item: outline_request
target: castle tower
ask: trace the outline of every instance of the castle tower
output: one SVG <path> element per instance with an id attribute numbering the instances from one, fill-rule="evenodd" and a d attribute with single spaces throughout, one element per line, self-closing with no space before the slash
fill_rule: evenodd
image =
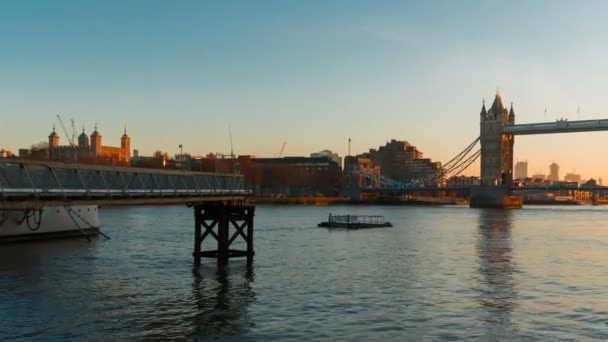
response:
<path id="1" fill-rule="evenodd" d="M 514 124 L 515 116 L 512 105 L 509 112 L 503 105 L 502 99 L 497 89 L 494 101 L 490 109 L 486 113 L 485 102 L 482 106 L 480 117 L 481 168 L 481 183 L 487 185 L 510 185 L 512 181 L 513 157 L 513 145 L 514 141 L 512 135 L 502 133 L 502 126 Z"/>
<path id="2" fill-rule="evenodd" d="M 95 124 L 95 129 L 93 133 L 91 134 L 90 139 L 90 143 L 95 157 L 97 157 L 101 151 L 102 143 L 102 137 L 100 133 L 98 132 L 97 128 L 97 124 Z"/>
<path id="3" fill-rule="evenodd" d="M 124 161 L 128 163 L 130 159 L 130 143 L 131 139 L 130 138 L 127 134 L 127 128 L 125 124 L 124 133 L 121 138 L 121 147 L 122 153 L 121 151 L 121 156 Z"/>
<path id="4" fill-rule="evenodd" d="M 84 127 L 83 126 L 83 130 L 81 134 L 79 135 L 78 140 L 78 146 L 81 148 L 88 148 L 89 146 L 89 137 L 86 135 Z"/>
<path id="5" fill-rule="evenodd" d="M 48 140 L 49 138 L 48 143 L 49 151 L 51 151 L 56 148 L 59 147 L 59 137 L 57 133 L 55 131 L 55 127 L 53 124 L 53 130 L 51 134 L 49 135 Z"/>

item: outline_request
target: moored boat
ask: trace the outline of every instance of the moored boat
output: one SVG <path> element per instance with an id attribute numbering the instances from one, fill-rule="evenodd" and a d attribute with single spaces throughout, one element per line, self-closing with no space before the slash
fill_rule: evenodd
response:
<path id="1" fill-rule="evenodd" d="M 60 206 L 44 207 L 40 209 L 35 209 L 23 211 L 0 211 L 0 243 L 7 242 L 23 241 L 55 238 L 98 235 L 100 224 L 98 216 L 98 209 L 97 205 L 83 205 L 81 206 L 66 207 Z"/>

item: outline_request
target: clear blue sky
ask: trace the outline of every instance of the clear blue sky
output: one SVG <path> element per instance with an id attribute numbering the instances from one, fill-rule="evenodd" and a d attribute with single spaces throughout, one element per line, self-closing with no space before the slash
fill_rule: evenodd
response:
<path id="1" fill-rule="evenodd" d="M 158 149 L 176 154 L 180 143 L 189 153 L 229 152 L 228 125 L 232 127 L 235 153 L 272 157 L 286 140 L 286 155 L 305 155 L 326 148 L 345 155 L 348 137 L 352 137 L 352 151 L 357 154 L 394 138 L 409 141 L 434 160 L 447 161 L 478 135 L 478 116 L 482 99 L 491 100 L 498 86 L 506 103 L 514 102 L 518 123 L 556 119 L 608 118 L 605 96 L 608 77 L 608 20 L 608 1 L 151 1 L 0 1 L 0 148 L 17 149 L 46 139 L 58 113 L 66 118 L 75 117 L 78 128 L 85 124 L 89 134 L 96 120 L 107 145 L 118 145 L 124 123 L 128 124 L 133 146 L 148 155 Z M 530 161 L 530 172 L 548 172 L 548 164 L 554 161 L 562 166 L 561 175 L 574 169 L 587 177 L 608 177 L 608 159 L 602 157 L 608 140 L 608 132 L 516 138 L 516 159 Z"/>

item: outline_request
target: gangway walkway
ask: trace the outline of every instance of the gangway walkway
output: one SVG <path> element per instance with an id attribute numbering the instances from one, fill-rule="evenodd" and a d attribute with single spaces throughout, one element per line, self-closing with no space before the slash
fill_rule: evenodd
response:
<path id="1" fill-rule="evenodd" d="M 244 188 L 244 177 L 240 175 L 197 172 L 173 170 L 137 168 L 39 161 L 31 161 L 15 159 L 0 160 L 0 205 L 4 207 L 10 206 L 29 207 L 35 202 L 36 206 L 64 203 L 109 205 L 132 204 L 190 203 L 210 201 L 241 199 L 252 193 Z"/>

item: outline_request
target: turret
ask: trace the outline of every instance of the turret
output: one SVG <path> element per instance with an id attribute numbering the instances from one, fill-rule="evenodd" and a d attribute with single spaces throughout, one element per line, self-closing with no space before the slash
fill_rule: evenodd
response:
<path id="1" fill-rule="evenodd" d="M 511 104 L 508 117 L 508 123 L 512 125 L 514 124 L 515 120 L 515 116 L 513 108 L 513 104 L 511 101 Z"/>
<path id="2" fill-rule="evenodd" d="M 90 142 L 91 146 L 95 152 L 96 156 L 99 150 L 100 151 L 102 144 L 102 137 L 100 133 L 98 132 L 97 128 L 97 124 L 95 124 L 95 129 L 93 133 L 91 134 L 90 138 Z"/>
<path id="3" fill-rule="evenodd" d="M 486 120 L 487 118 L 487 112 L 485 106 L 485 100 L 482 100 L 482 107 L 480 115 L 480 122 L 482 122 Z"/>
<path id="4" fill-rule="evenodd" d="M 89 146 L 89 138 L 86 134 L 85 132 L 85 128 L 83 127 L 82 133 L 79 135 L 78 140 L 78 146 L 82 148 L 88 148 Z"/>
<path id="5" fill-rule="evenodd" d="M 125 124 L 124 133 L 121 138 L 121 148 L 123 156 L 127 163 L 130 159 L 130 138 L 127 134 L 127 128 Z"/>
<path id="6" fill-rule="evenodd" d="M 57 133 L 55 131 L 55 127 L 53 124 L 53 130 L 51 134 L 49 136 L 49 150 L 59 147 L 59 137 Z"/>

